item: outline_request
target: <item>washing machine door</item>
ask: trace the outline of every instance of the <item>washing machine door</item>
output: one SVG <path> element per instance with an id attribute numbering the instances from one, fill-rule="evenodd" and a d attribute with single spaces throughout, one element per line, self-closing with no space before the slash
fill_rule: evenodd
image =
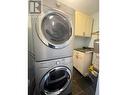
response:
<path id="1" fill-rule="evenodd" d="M 39 31 L 37 32 L 39 32 L 39 36 L 43 43 L 52 48 L 62 48 L 68 45 L 72 36 L 72 29 L 71 25 L 72 26 L 68 18 L 61 12 L 55 11 L 51 11 L 53 12 L 49 12 L 42 17 L 40 23 Z"/>
<path id="2" fill-rule="evenodd" d="M 48 95 L 46 94 L 51 95 L 58 95 L 59 94 L 67 88 L 70 83 L 71 79 L 71 74 L 70 70 L 65 67 L 57 67 L 51 70 L 45 75 L 41 81 L 40 86 L 40 93 L 43 95 L 45 94 Z"/>

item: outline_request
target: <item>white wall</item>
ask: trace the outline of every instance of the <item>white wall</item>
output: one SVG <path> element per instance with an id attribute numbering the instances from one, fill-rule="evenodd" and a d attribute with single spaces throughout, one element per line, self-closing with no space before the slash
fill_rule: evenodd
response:
<path id="1" fill-rule="evenodd" d="M 75 36 L 74 41 L 74 49 L 77 48 L 81 48 L 85 46 L 86 47 L 88 47 L 90 42 L 90 39 L 92 38 L 88 38 Z"/>
<path id="2" fill-rule="evenodd" d="M 91 15 L 94 19 L 93 30 L 93 32 L 99 31 L 99 12 L 97 12 Z"/>
<path id="3" fill-rule="evenodd" d="M 99 0 L 56 0 L 60 2 L 61 2 L 70 7 L 75 9 L 76 10 L 77 10 L 90 15 L 98 11 L 99 9 Z"/>
<path id="4" fill-rule="evenodd" d="M 93 32 L 95 32 L 99 31 L 99 12 L 97 12 L 91 15 L 93 17 L 94 21 L 93 28 Z M 99 39 L 99 35 L 92 35 L 91 40 L 89 44 L 89 47 L 94 47 L 94 43 L 93 45 L 95 39 Z"/>

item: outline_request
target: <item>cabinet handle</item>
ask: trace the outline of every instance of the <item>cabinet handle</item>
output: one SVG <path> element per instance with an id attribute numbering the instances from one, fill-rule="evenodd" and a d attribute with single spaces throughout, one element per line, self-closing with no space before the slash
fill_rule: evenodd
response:
<path id="1" fill-rule="evenodd" d="M 76 55 L 77 60 L 78 59 L 78 55 Z"/>
<path id="2" fill-rule="evenodd" d="M 83 32 L 83 36 L 85 36 L 85 32 Z"/>

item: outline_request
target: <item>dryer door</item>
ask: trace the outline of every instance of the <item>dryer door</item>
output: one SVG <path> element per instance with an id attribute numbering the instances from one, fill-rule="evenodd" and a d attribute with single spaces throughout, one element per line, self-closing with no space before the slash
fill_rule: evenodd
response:
<path id="1" fill-rule="evenodd" d="M 45 94 L 48 95 L 46 94 L 51 95 L 57 95 L 61 93 L 62 91 L 66 89 L 66 88 L 69 84 L 71 80 L 71 74 L 70 70 L 64 67 L 57 67 L 53 69 L 46 74 L 41 81 L 40 86 L 40 93 L 41 91 L 42 95 Z"/>
<path id="2" fill-rule="evenodd" d="M 48 13 L 41 19 L 41 23 L 39 24 L 41 24 L 39 32 L 40 31 L 41 31 L 40 33 L 40 37 L 41 39 L 44 43 L 45 44 L 50 47 L 53 48 L 62 48 L 68 45 L 69 43 L 69 41 L 72 35 L 72 29 L 71 24 L 67 17 L 62 13 L 53 11 L 54 12 L 50 12 Z"/>

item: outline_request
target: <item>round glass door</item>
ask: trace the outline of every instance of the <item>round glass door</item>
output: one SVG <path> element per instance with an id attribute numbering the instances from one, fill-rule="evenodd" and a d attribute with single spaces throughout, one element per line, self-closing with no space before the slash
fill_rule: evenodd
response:
<path id="1" fill-rule="evenodd" d="M 56 95 L 58 94 L 66 88 L 70 82 L 71 76 L 70 70 L 66 69 L 68 68 L 63 67 L 59 67 L 57 68 L 56 68 L 52 70 L 44 76 L 44 79 L 43 77 L 44 80 L 42 80 L 40 87 L 42 93 Z"/>
<path id="2" fill-rule="evenodd" d="M 43 18 L 42 21 L 41 26 L 41 30 L 43 34 L 46 39 L 47 40 L 51 43 L 54 44 L 59 45 L 57 44 L 62 44 L 67 41 L 68 41 L 72 34 L 72 31 L 70 23 L 66 17 L 59 13 L 53 12 L 51 13 L 50 13 Z"/>

